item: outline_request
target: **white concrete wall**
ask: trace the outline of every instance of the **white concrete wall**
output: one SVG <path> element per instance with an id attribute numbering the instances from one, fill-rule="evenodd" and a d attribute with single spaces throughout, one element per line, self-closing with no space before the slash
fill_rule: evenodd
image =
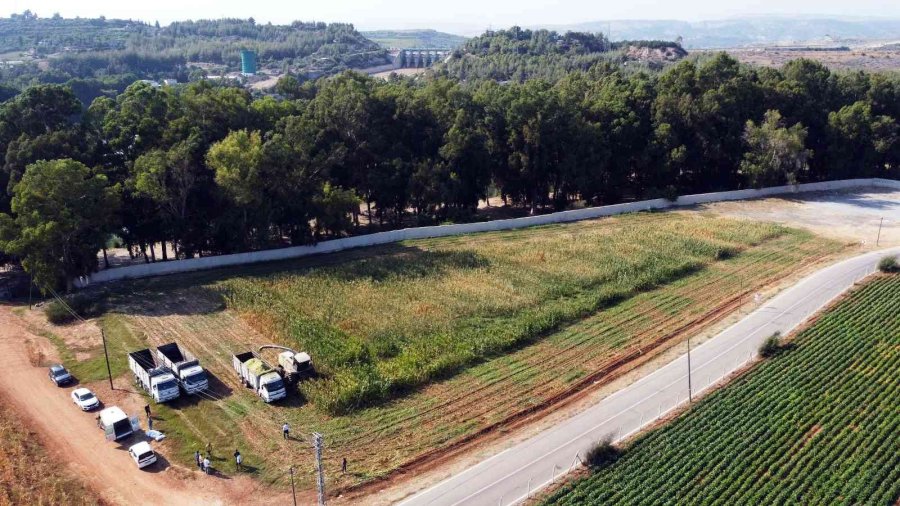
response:
<path id="1" fill-rule="evenodd" d="M 139 278 L 296 258 L 317 254 L 329 253 L 354 248 L 393 243 L 408 240 L 449 236 L 491 231 L 515 229 L 548 224 L 570 222 L 634 212 L 723 201 L 741 200 L 796 193 L 870 187 L 882 187 L 900 190 L 900 181 L 881 179 L 853 179 L 826 182 L 681 196 L 674 203 L 664 199 L 651 200 L 566 211 L 543 215 L 475 223 L 409 228 L 325 241 L 312 245 L 155 263 L 133 265 L 105 270 L 92 274 L 89 278 L 76 280 L 76 286 L 81 287 L 96 283 L 102 283 L 125 279 Z"/>

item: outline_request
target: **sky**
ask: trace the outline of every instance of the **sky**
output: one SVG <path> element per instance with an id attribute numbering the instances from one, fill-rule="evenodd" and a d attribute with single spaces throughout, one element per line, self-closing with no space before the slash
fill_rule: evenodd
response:
<path id="1" fill-rule="evenodd" d="M 296 20 L 308 21 L 351 22 L 360 30 L 430 28 L 466 35 L 478 33 L 489 27 L 561 25 L 602 20 L 633 19 L 673 19 L 693 21 L 752 15 L 798 15 L 900 17 L 900 1 L 891 0 L 806 0 L 658 0 L 456 0 L 431 2 L 418 0 L 118 0 L 0 0 L 0 15 L 6 16 L 29 9 L 43 17 L 48 17 L 57 12 L 66 17 L 96 17 L 103 15 L 109 18 L 137 19 L 165 24 L 176 20 L 230 17 L 247 18 L 252 17 L 258 22 L 286 23 Z"/>

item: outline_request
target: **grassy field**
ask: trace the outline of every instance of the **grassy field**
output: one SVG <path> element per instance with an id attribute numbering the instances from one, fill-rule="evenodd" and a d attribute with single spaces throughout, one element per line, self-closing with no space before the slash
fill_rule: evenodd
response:
<path id="1" fill-rule="evenodd" d="M 553 494 L 544 504 L 855 504 L 890 505 L 900 500 L 900 440 L 897 436 L 900 425 L 900 317 L 900 275 L 884 275 L 855 292 L 798 336 L 790 345 L 727 388 L 713 394 L 676 421 L 635 441 L 617 462 Z"/>
<path id="2" fill-rule="evenodd" d="M 606 377 L 612 368 L 659 352 L 733 309 L 739 300 L 813 262 L 842 251 L 843 245 L 784 227 L 681 213 L 635 215 L 567 225 L 411 242 L 277 264 L 252 266 L 229 272 L 208 272 L 122 284 L 110 297 L 111 312 L 100 319 L 114 352 L 110 354 L 115 371 L 125 367 L 125 350 L 177 340 L 198 355 L 214 377 L 211 387 L 217 400 L 188 401 L 159 411 L 166 419 L 159 424 L 177 450 L 176 460 L 188 462 L 194 447 L 211 438 L 215 448 L 240 447 L 261 480 L 285 485 L 287 466 L 298 465 L 301 486 L 312 486 L 312 454 L 304 438 L 314 431 L 325 433 L 330 490 L 337 490 L 375 479 L 433 452 L 439 451 Z M 453 370 L 434 375 L 402 394 L 338 416 L 294 393 L 286 402 L 266 406 L 240 385 L 230 365 L 230 354 L 272 342 L 307 348 L 323 373 L 385 366 L 388 375 L 408 350 L 444 351 L 477 350 Z M 327 362 L 328 346 L 354 351 L 341 356 L 365 357 L 348 363 Z M 282 422 L 289 421 L 301 440 L 285 441 L 279 436 Z M 78 350 L 87 365 L 102 359 L 102 349 Z M 339 473 L 341 458 L 349 459 L 348 474 Z M 333 376 L 319 382 L 331 386 Z"/>
<path id="3" fill-rule="evenodd" d="M 60 504 L 75 505 L 104 504 L 99 497 L 70 475 L 56 460 L 49 456 L 37 440 L 37 436 L 26 428 L 22 419 L 9 407 L 0 400 L 0 505 L 56 505 Z"/>
<path id="4" fill-rule="evenodd" d="M 539 336 L 623 301 L 636 294 L 669 283 L 784 234 L 786 230 L 775 225 L 674 214 L 651 214 L 551 227 L 430 240 L 379 248 L 362 257 L 330 257 L 335 263 L 303 265 L 273 275 L 235 277 L 216 284 L 230 308 L 243 313 L 261 333 L 276 336 L 282 344 L 309 351 L 323 378 L 303 383 L 303 393 L 309 401 L 331 414 L 343 414 L 397 397 L 440 378 L 448 377 L 478 362 L 534 342 Z"/>

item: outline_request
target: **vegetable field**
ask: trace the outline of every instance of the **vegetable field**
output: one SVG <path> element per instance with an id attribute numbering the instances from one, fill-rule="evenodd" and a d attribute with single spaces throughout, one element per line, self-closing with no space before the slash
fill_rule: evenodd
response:
<path id="1" fill-rule="evenodd" d="M 143 283 L 116 304 L 129 335 L 116 330 L 112 339 L 138 339 L 157 344 L 175 339 L 200 356 L 205 366 L 224 384 L 220 391 L 231 392 L 220 402 L 181 407 L 170 420 L 182 422 L 179 439 L 203 441 L 207 434 L 219 434 L 219 446 L 235 443 L 267 458 L 258 464 L 262 478 L 284 484 L 283 469 L 292 462 L 304 471 L 312 469 L 307 446 L 282 441 L 278 429 L 286 419 L 299 433 L 322 432 L 326 440 L 325 461 L 332 490 L 370 481 L 433 452 L 440 452 L 474 435 L 606 378 L 610 372 L 659 353 L 750 300 L 759 287 L 778 281 L 842 250 L 842 245 L 793 229 L 697 216 L 667 213 L 634 216 L 596 222 L 412 243 L 401 249 L 378 248 L 307 260 L 288 275 L 285 266 L 256 266 L 224 281 L 207 273 Z M 291 344 L 292 336 L 281 334 L 270 313 L 259 306 L 238 306 L 238 310 L 220 310 L 207 289 L 245 289 L 253 282 L 270 291 L 280 280 L 329 275 L 328 281 L 342 289 L 337 274 L 342 266 L 394 261 L 411 247 L 457 251 L 504 249 L 507 256 L 556 257 L 562 268 L 531 260 L 508 267 L 496 252 L 490 261 L 503 272 L 453 272 L 397 280 L 387 276 L 358 282 L 362 289 L 384 293 L 386 310 L 369 317 L 378 307 L 358 297 L 360 315 L 385 328 L 427 327 L 453 303 L 462 313 L 466 300 L 456 300 L 446 277 L 468 276 L 468 294 L 489 283 L 501 299 L 534 297 L 532 293 L 512 291 L 530 270 L 551 280 L 588 271 L 604 258 L 581 252 L 565 253 L 568 244 L 581 242 L 580 226 L 600 236 L 594 243 L 610 244 L 653 228 L 690 234 L 692 224 L 698 235 L 733 234 L 736 239 L 711 241 L 718 248 L 733 248 L 717 259 L 700 257 L 698 266 L 659 286 L 643 288 L 497 355 L 485 357 L 448 378 L 433 381 L 398 398 L 336 416 L 294 396 L 287 405 L 264 405 L 238 384 L 230 365 L 230 353 L 273 341 Z M 341 303 L 337 294 L 355 295 L 345 289 L 333 295 L 319 291 L 320 306 Z M 412 319 L 408 306 L 433 305 L 434 311 Z M 507 300 L 490 301 L 491 290 L 482 287 L 484 304 L 512 304 Z M 263 294 L 274 309 L 283 302 L 267 290 Z M 310 295 L 284 293 L 287 300 L 303 300 Z M 311 473 L 299 476 L 303 486 L 312 486 Z M 339 473 L 341 459 L 348 458 L 349 473 Z M 186 461 L 193 451 L 188 443 L 182 453 Z M 505 286 L 499 276 L 510 276 Z M 546 289 L 532 283 L 530 290 Z M 746 244 L 747 237 L 759 242 Z"/>
<path id="2" fill-rule="evenodd" d="M 670 424 L 643 437 L 628 447 L 620 461 L 554 493 L 545 504 L 828 504 L 894 505 L 900 496 L 900 402 L 900 275 L 882 276 L 857 291 L 799 335 L 788 348 L 760 365 L 733 385 L 709 396 L 691 411 Z"/>
<path id="3" fill-rule="evenodd" d="M 230 307 L 246 314 L 259 330 L 279 337 L 283 344 L 310 351 L 324 379 L 304 383 L 304 394 L 311 403 L 332 414 L 343 414 L 399 396 L 431 382 L 452 375 L 487 358 L 497 356 L 533 342 L 542 335 L 650 289 L 661 286 L 788 233 L 785 228 L 774 225 L 680 214 L 639 214 L 619 218 L 559 226 L 418 241 L 366 251 L 366 256 L 334 255 L 327 264 L 299 265 L 295 269 L 271 275 L 230 279 L 218 285 Z"/>

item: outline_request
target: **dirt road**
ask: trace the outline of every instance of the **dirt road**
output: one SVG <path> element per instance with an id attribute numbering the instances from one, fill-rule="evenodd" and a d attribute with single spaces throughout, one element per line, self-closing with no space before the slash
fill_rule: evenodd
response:
<path id="1" fill-rule="evenodd" d="M 144 504 L 167 505 L 204 504 L 245 504 L 263 501 L 263 497 L 255 495 L 259 486 L 247 477 L 228 477 L 208 476 L 163 461 L 145 471 L 138 470 L 130 458 L 124 445 L 105 441 L 95 422 L 95 414 L 81 412 L 70 402 L 69 395 L 72 388 L 58 388 L 49 381 L 44 368 L 32 366 L 26 342 L 30 341 L 44 350 L 48 349 L 43 338 L 29 333 L 23 321 L 14 314 L 10 306 L 0 306 L 0 370 L 6 371 L 0 385 L 0 393 L 40 436 L 49 453 L 63 462 L 67 462 L 71 472 L 109 501 L 116 504 Z"/>

